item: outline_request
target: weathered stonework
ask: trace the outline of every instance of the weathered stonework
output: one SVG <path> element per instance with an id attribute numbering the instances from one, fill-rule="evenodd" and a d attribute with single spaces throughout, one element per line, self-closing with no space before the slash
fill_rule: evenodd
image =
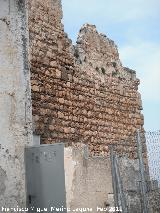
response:
<path id="1" fill-rule="evenodd" d="M 108 80 L 107 77 L 115 77 L 122 81 L 121 82 L 122 84 L 123 80 L 128 81 L 129 84 L 134 82 L 135 80 L 139 81 L 136 78 L 136 72 L 129 69 L 123 67 L 119 58 L 119 54 L 117 48 L 117 47 L 113 41 L 106 37 L 106 35 L 100 34 L 97 32 L 96 27 L 97 26 L 93 25 L 85 24 L 80 30 L 77 41 L 77 44 L 75 48 L 75 55 L 80 65 L 81 63 L 81 69 L 87 72 L 88 76 L 93 79 L 93 81 L 97 80 L 98 82 L 98 79 L 100 83 L 104 83 L 108 84 Z M 138 86 L 138 81 L 137 84 Z"/>
<path id="2" fill-rule="evenodd" d="M 143 116 L 141 113 L 142 105 L 140 95 L 138 91 L 139 80 L 136 78 L 135 71 L 123 67 L 121 63 L 116 45 L 104 35 L 98 33 L 94 25 L 84 25 L 81 29 L 78 36 L 77 45 L 73 46 L 65 33 L 61 21 L 62 17 L 61 0 L 50 1 L 32 0 L 29 3 L 29 23 L 30 41 L 31 63 L 31 73 L 32 93 L 33 113 L 35 130 L 36 134 L 41 135 L 41 143 L 53 143 L 61 141 L 65 142 L 69 144 L 80 142 L 88 144 L 92 155 L 99 154 L 105 155 L 108 151 L 108 145 L 121 142 L 123 144 L 117 148 L 125 152 L 123 142 L 126 141 L 134 146 L 134 134 L 137 128 L 143 130 Z M 134 155 L 132 148 L 130 156 Z"/>

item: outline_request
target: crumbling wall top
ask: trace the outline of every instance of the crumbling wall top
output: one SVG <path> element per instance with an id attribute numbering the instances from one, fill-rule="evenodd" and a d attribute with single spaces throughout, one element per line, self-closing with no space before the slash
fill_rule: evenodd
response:
<path id="1" fill-rule="evenodd" d="M 83 25 L 79 32 L 77 40 L 77 43 L 75 47 L 75 57 L 77 61 L 80 65 L 83 70 L 86 70 L 87 74 L 91 77 L 95 76 L 104 80 L 108 76 L 118 77 L 124 79 L 122 78 L 129 80 L 135 80 L 136 76 L 135 70 L 134 72 L 129 72 L 128 69 L 123 67 L 119 57 L 118 49 L 116 44 L 104 34 L 98 32 L 95 25 L 86 24 L 84 25 Z"/>

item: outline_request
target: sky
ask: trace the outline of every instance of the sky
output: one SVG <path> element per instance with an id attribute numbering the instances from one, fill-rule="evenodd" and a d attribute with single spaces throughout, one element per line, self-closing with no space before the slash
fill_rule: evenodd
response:
<path id="1" fill-rule="evenodd" d="M 140 80 L 139 90 L 142 96 L 144 120 L 144 126 L 146 131 L 151 131 L 160 130 L 160 58 L 160 0 L 62 0 L 63 12 L 63 21 L 66 34 L 67 33 L 74 43 L 76 42 L 77 34 L 83 24 L 87 23 L 96 25 L 98 31 L 105 34 L 117 44 L 123 66 L 136 70 L 137 76 Z"/>

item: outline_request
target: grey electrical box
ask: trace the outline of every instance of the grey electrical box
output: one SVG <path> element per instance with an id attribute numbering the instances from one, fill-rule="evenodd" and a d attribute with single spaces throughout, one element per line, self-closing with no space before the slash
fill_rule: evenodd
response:
<path id="1" fill-rule="evenodd" d="M 26 177 L 27 204 L 29 211 L 33 213 L 38 211 L 45 212 L 58 212 L 58 207 L 66 213 L 66 200 L 65 185 L 64 162 L 64 143 L 58 143 L 60 144 L 44 145 L 30 147 L 26 147 L 25 150 Z"/>

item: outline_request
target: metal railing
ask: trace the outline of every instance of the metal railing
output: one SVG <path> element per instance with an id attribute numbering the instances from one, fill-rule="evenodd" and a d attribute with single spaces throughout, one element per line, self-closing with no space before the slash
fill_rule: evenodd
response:
<path id="1" fill-rule="evenodd" d="M 145 134 L 147 149 L 148 162 L 150 175 L 151 180 L 154 180 L 158 182 L 159 188 L 160 186 L 160 131 L 156 131 L 152 132 L 146 132 Z"/>
<path id="2" fill-rule="evenodd" d="M 128 163 L 131 159 L 130 158 L 130 150 L 135 150 L 133 155 L 136 159 L 131 162 L 137 162 L 138 168 L 138 173 L 136 182 L 138 187 L 137 190 L 137 194 L 141 200 L 140 205 L 139 212 L 144 213 L 149 213 L 149 199 L 148 194 L 152 189 L 151 184 L 156 180 L 160 183 L 160 131 L 154 132 L 148 132 L 144 133 L 137 130 L 135 137 L 135 141 L 134 145 L 127 143 L 126 153 L 122 154 L 117 151 L 119 144 L 115 144 L 110 146 L 110 150 L 112 170 L 112 178 L 114 197 L 115 203 L 115 207 L 121 208 L 123 213 L 129 213 L 133 211 L 129 207 L 127 196 L 127 190 L 126 192 L 128 186 L 126 186 L 127 182 L 123 183 L 123 176 L 121 171 L 120 171 L 124 165 L 123 164 L 119 165 L 119 160 L 125 158 Z M 126 173 L 125 175 L 129 180 L 129 174 Z M 158 184 L 157 187 L 158 189 Z"/>

